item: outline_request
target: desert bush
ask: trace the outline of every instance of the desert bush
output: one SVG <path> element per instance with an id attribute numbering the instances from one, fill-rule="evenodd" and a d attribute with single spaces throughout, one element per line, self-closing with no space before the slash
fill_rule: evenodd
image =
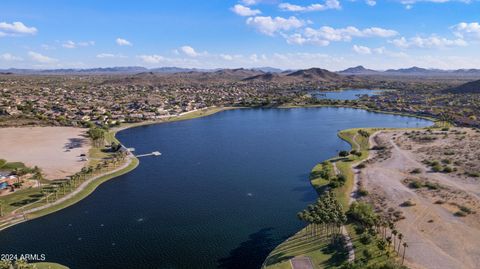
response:
<path id="1" fill-rule="evenodd" d="M 436 172 L 440 172 L 443 171 L 443 167 L 441 165 L 437 164 L 437 165 L 432 166 L 432 171 Z"/>
<path id="2" fill-rule="evenodd" d="M 366 189 L 362 188 L 359 188 L 358 193 L 358 195 L 363 197 L 368 195 L 369 193 Z"/>
<path id="3" fill-rule="evenodd" d="M 418 174 L 422 172 L 423 171 L 419 168 L 416 168 L 414 169 L 409 173 L 415 174 Z"/>
<path id="4" fill-rule="evenodd" d="M 414 206 L 417 204 L 413 202 L 414 201 L 408 200 L 406 201 L 399 205 L 403 207 L 409 207 Z"/>
<path id="5" fill-rule="evenodd" d="M 411 181 L 408 185 L 408 187 L 415 189 L 419 189 L 419 188 L 423 187 L 423 184 L 420 182 L 416 180 Z"/>
<path id="6" fill-rule="evenodd" d="M 454 172 L 453 171 L 454 169 L 450 166 L 446 166 L 443 168 L 443 172 L 448 173 Z"/>
<path id="7" fill-rule="evenodd" d="M 467 215 L 468 214 L 463 211 L 460 210 L 456 212 L 455 211 L 454 216 L 461 217 L 466 217 Z"/>
<path id="8" fill-rule="evenodd" d="M 366 167 L 366 164 L 365 163 L 361 163 L 357 165 L 356 168 L 358 169 L 362 169 Z"/>

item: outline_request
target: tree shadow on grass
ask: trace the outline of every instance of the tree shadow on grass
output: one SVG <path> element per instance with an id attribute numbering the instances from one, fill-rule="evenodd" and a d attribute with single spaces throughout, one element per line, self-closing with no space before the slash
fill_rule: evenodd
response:
<path id="1" fill-rule="evenodd" d="M 11 203 L 9 204 L 12 206 L 17 207 L 24 206 L 31 203 L 35 202 L 39 200 L 38 198 L 34 198 L 30 199 L 23 199 L 23 200 Z"/>
<path id="2" fill-rule="evenodd" d="M 228 257 L 221 258 L 217 260 L 218 268 L 231 269 L 239 269 L 260 268 L 265 259 L 275 246 L 276 241 L 273 237 L 271 232 L 274 228 L 264 228 L 249 235 L 249 239 L 243 242 L 237 247 L 235 249 L 231 250 Z"/>
<path id="3" fill-rule="evenodd" d="M 341 265 L 347 260 L 348 260 L 348 251 L 338 242 L 334 243 L 330 243 L 323 247 L 321 250 L 324 254 L 330 254 L 331 256 L 329 259 L 322 264 L 325 268 L 335 268 Z"/>

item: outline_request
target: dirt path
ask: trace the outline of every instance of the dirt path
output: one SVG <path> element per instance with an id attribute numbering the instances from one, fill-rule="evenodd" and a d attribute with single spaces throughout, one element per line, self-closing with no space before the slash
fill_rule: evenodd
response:
<path id="1" fill-rule="evenodd" d="M 411 169 L 419 167 L 425 169 L 424 165 L 413 158 L 410 153 L 399 148 L 393 141 L 391 132 L 381 132 L 371 136 L 370 142 L 375 145 L 374 136 L 378 136 L 391 145 L 391 156 L 382 162 L 375 161 L 368 165 L 362 175 L 368 190 L 380 194 L 386 198 L 389 207 L 399 209 L 404 213 L 405 219 L 397 222 L 397 230 L 403 233 L 409 246 L 406 253 L 406 259 L 410 268 L 433 268 L 437 269 L 464 268 L 476 268 L 480 261 L 480 251 L 478 243 L 480 239 L 480 232 L 477 227 L 473 226 L 462 219 L 454 216 L 451 212 L 420 195 L 403 184 L 402 180 L 409 176 Z M 458 183 L 438 175 L 433 175 L 440 180 L 442 184 L 447 184 L 458 187 Z M 417 205 L 409 207 L 399 207 L 399 204 L 411 199 Z M 428 172 L 425 176 L 431 176 Z"/>

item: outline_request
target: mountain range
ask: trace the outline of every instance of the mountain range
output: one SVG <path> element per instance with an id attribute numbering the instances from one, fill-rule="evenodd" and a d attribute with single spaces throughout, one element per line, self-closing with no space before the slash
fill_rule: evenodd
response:
<path id="1" fill-rule="evenodd" d="M 354 75 L 376 75 L 399 76 L 430 76 L 434 77 L 438 76 L 457 77 L 480 77 L 480 69 L 459 69 L 453 70 L 431 69 L 421 68 L 416 66 L 408 68 L 396 69 L 390 69 L 383 71 L 379 71 L 366 68 L 362 66 L 358 66 L 350 68 L 337 72 L 341 74 Z"/>
<path id="2" fill-rule="evenodd" d="M 314 68 L 299 70 L 289 70 L 285 71 L 277 68 L 267 67 L 253 68 L 247 69 L 243 68 L 231 69 L 205 69 L 187 68 L 171 67 L 147 68 L 139 66 L 128 66 L 124 67 L 89 68 L 87 69 L 17 69 L 13 68 L 7 69 L 0 69 L 0 74 L 45 75 L 56 74 L 80 74 L 136 74 L 148 72 L 161 74 L 196 73 L 210 73 L 224 75 L 232 72 L 232 70 L 236 70 L 233 76 L 238 77 L 239 71 L 251 75 L 249 80 L 259 80 L 268 81 L 286 75 L 290 77 L 301 77 L 305 79 L 309 79 L 318 76 L 327 76 L 331 79 L 339 78 L 331 74 L 359 76 L 426 76 L 435 77 L 439 76 L 444 77 L 480 77 L 480 69 L 459 69 L 453 70 L 431 69 L 416 67 L 397 69 L 390 69 L 382 71 L 370 69 L 360 66 L 353 67 L 337 72 L 332 72 L 324 69 Z M 208 78 L 211 74 L 206 76 Z"/>

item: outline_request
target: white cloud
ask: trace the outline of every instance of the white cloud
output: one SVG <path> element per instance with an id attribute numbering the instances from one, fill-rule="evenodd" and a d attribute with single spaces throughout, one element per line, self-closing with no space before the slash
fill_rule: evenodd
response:
<path id="1" fill-rule="evenodd" d="M 200 55 L 200 54 L 195 51 L 195 49 L 190 46 L 186 45 L 181 47 L 180 46 L 180 51 L 184 54 L 190 57 L 196 57 Z"/>
<path id="2" fill-rule="evenodd" d="M 117 38 L 116 41 L 117 45 L 122 46 L 132 46 L 132 43 L 125 39 L 121 38 Z"/>
<path id="3" fill-rule="evenodd" d="M 23 59 L 19 57 L 13 55 L 9 53 L 5 53 L 0 55 L 0 60 L 7 61 L 22 61 Z"/>
<path id="4" fill-rule="evenodd" d="M 358 53 L 356 54 L 367 55 L 374 54 L 383 55 L 383 54 L 394 57 L 399 55 L 398 53 L 389 51 L 384 47 L 372 48 L 365 46 L 358 45 L 354 45 L 352 48 L 354 52 Z"/>
<path id="5" fill-rule="evenodd" d="M 344 28 L 335 28 L 328 26 L 324 26 L 318 29 L 315 29 L 308 27 L 304 29 L 302 33 L 295 33 L 291 35 L 284 35 L 288 43 L 301 45 L 305 44 L 309 44 L 325 46 L 334 41 L 351 41 L 355 37 L 367 38 L 370 37 L 378 37 L 383 38 L 396 36 L 398 33 L 393 30 L 376 27 L 361 29 L 351 26 Z"/>
<path id="6" fill-rule="evenodd" d="M 341 9 L 340 1 L 336 0 L 326 0 L 324 4 L 311 4 L 307 6 L 303 6 L 287 3 L 283 3 L 279 4 L 279 8 L 284 11 L 299 12 L 321 11 L 322 11 L 330 9 Z"/>
<path id="7" fill-rule="evenodd" d="M 243 0 L 241 1 L 244 5 L 248 5 L 249 6 L 258 4 L 262 1 L 260 0 Z"/>
<path id="8" fill-rule="evenodd" d="M 29 35 L 33 35 L 37 33 L 37 29 L 34 27 L 29 27 L 24 24 L 21 22 L 16 22 L 10 23 L 4 22 L 0 22 L 0 37 L 3 36 L 10 36 Z"/>
<path id="9" fill-rule="evenodd" d="M 373 53 L 372 52 L 370 48 L 365 46 L 355 45 L 354 45 L 352 49 L 357 53 L 360 54 L 364 55 L 369 54 Z"/>
<path id="10" fill-rule="evenodd" d="M 164 56 L 153 54 L 155 55 L 142 55 L 138 56 L 142 61 L 148 64 L 158 64 L 164 61 L 165 61 L 165 57 L 162 57 Z"/>
<path id="11" fill-rule="evenodd" d="M 238 4 L 231 8 L 232 11 L 238 15 L 243 16 L 254 16 L 262 13 L 261 12 L 261 11 L 257 9 L 252 9 L 248 7 Z"/>
<path id="12" fill-rule="evenodd" d="M 99 53 L 101 54 L 96 55 L 96 58 L 126 58 L 128 57 L 121 54 L 104 53 Z"/>
<path id="13" fill-rule="evenodd" d="M 397 47 L 404 49 L 416 47 L 417 48 L 445 48 L 450 47 L 467 46 L 468 44 L 466 41 L 460 38 L 456 39 L 450 39 L 441 37 L 434 35 L 427 37 L 422 37 L 418 36 L 410 38 L 401 37 L 390 41 L 388 41 Z"/>
<path id="14" fill-rule="evenodd" d="M 365 1 L 367 5 L 371 6 L 375 6 L 376 4 L 376 0 L 367 0 Z"/>
<path id="15" fill-rule="evenodd" d="M 408 10 L 412 9 L 414 4 L 422 2 L 431 3 L 440 3 L 459 2 L 468 4 L 476 0 L 397 0 L 397 2 L 399 2 L 404 5 L 406 6 L 404 7 Z"/>
<path id="16" fill-rule="evenodd" d="M 44 64 L 48 64 L 57 62 L 58 60 L 41 54 L 36 52 L 31 51 L 27 53 L 33 61 Z"/>
<path id="17" fill-rule="evenodd" d="M 299 28 L 305 25 L 305 22 L 296 18 L 296 17 L 292 16 L 288 18 L 278 17 L 273 18 L 269 16 L 258 16 L 254 17 L 247 18 L 246 24 L 253 27 L 258 31 L 264 34 L 271 36 L 280 31 L 286 31 Z"/>
<path id="18" fill-rule="evenodd" d="M 62 47 L 71 49 L 80 47 L 84 47 L 96 45 L 94 41 L 88 41 L 76 42 L 69 40 L 62 44 Z"/>
<path id="19" fill-rule="evenodd" d="M 227 54 L 220 54 L 220 57 L 225 60 L 230 61 L 231 61 L 235 58 L 231 55 Z"/>
<path id="20" fill-rule="evenodd" d="M 467 22 L 462 22 L 458 24 L 453 26 L 452 28 L 454 32 L 454 33 L 457 37 L 464 38 L 480 39 L 480 24 L 477 22 L 465 23 Z"/>

